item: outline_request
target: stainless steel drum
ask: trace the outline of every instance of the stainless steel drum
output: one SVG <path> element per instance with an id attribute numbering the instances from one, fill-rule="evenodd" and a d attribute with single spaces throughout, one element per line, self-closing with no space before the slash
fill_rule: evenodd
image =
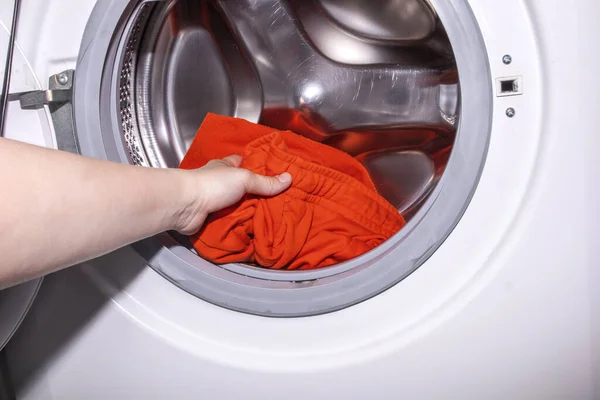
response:
<path id="1" fill-rule="evenodd" d="M 214 265 L 198 257 L 185 239 L 170 232 L 134 245 L 157 272 L 193 295 L 231 309 L 267 316 L 304 316 L 337 310 L 364 300 L 399 282 L 423 263 L 451 232 L 472 196 L 485 159 L 491 120 L 491 86 L 484 45 L 466 0 L 211 0 L 131 1 L 99 0 L 86 29 L 75 75 L 73 108 L 79 149 L 85 155 L 149 167 L 177 167 L 207 112 L 234 116 L 281 129 L 289 129 L 353 155 L 368 169 L 379 191 L 409 220 L 403 230 L 373 251 L 348 262 L 316 271 L 272 271 L 244 265 Z"/>
<path id="2" fill-rule="evenodd" d="M 236 116 L 281 129 L 288 129 L 339 148 L 364 160 L 382 194 L 403 213 L 415 210 L 436 183 L 445 166 L 458 121 L 458 76 L 450 43 L 432 9 L 420 1 L 329 1 L 240 0 L 215 2 L 176 2 L 142 13 L 146 28 L 129 37 L 130 43 L 140 43 L 142 51 L 129 53 L 121 84 L 122 113 L 129 124 L 132 106 L 136 111 L 138 124 L 128 132 L 130 156 L 133 162 L 158 167 L 178 165 L 207 112 Z M 402 24 L 403 16 L 413 24 Z M 136 96 L 131 95 L 133 83 Z"/>

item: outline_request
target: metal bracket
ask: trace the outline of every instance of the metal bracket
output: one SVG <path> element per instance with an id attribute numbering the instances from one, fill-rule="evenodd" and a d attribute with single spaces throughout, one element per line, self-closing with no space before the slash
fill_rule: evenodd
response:
<path id="1" fill-rule="evenodd" d="M 49 89 L 9 94 L 8 99 L 11 101 L 18 100 L 22 109 L 27 110 L 33 110 L 42 108 L 48 106 L 51 116 L 56 136 L 57 146 L 59 150 L 67 151 L 78 154 L 80 153 L 73 118 L 72 96 L 73 90 L 74 70 L 66 70 L 49 78 Z"/>

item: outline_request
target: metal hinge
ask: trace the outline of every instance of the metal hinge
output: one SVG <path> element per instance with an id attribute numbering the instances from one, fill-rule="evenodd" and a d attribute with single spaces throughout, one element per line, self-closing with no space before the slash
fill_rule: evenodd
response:
<path id="1" fill-rule="evenodd" d="M 74 70 L 66 70 L 49 78 L 49 89 L 8 94 L 8 101 L 19 101 L 21 108 L 25 110 L 30 110 L 39 109 L 48 106 L 55 132 L 58 149 L 75 153 L 79 153 L 79 146 L 73 121 L 73 111 L 72 102 Z"/>

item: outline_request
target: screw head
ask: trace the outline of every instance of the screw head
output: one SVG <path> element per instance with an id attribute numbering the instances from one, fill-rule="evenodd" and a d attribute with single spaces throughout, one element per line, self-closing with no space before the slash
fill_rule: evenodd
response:
<path id="1" fill-rule="evenodd" d="M 65 73 L 60 73 L 57 77 L 57 82 L 62 85 L 66 85 L 68 83 L 69 79 L 67 74 Z"/>
<path id="2" fill-rule="evenodd" d="M 507 65 L 511 63 L 512 62 L 512 58 L 511 56 L 507 54 L 508 55 L 504 55 L 502 59 L 503 63 Z"/>
<path id="3" fill-rule="evenodd" d="M 510 107 L 511 108 L 507 108 L 506 113 L 506 115 L 510 118 L 514 117 L 516 114 L 516 112 L 514 108 Z"/>

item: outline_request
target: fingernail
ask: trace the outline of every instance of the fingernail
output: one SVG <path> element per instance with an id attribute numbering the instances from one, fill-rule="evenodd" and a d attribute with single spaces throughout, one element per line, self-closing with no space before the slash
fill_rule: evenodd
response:
<path id="1" fill-rule="evenodd" d="M 277 176 L 277 178 L 280 182 L 284 183 L 288 183 L 291 182 L 292 178 L 292 177 L 289 173 L 285 172 Z"/>

